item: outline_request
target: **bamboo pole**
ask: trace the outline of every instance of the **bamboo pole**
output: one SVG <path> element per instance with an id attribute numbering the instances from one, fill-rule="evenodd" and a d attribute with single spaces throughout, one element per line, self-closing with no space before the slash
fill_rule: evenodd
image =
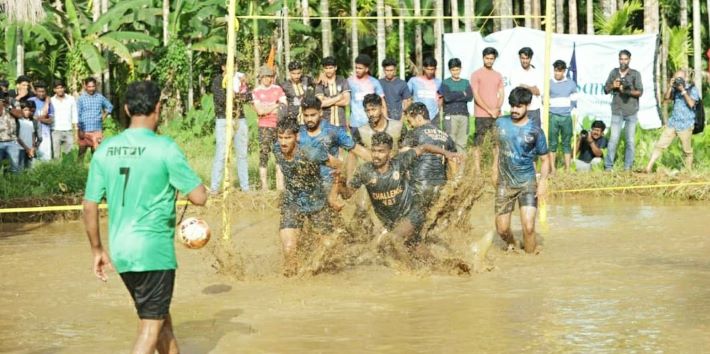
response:
<path id="1" fill-rule="evenodd" d="M 230 154 L 232 147 L 233 125 L 234 92 L 233 83 L 236 39 L 235 17 L 236 13 L 236 0 L 229 0 L 228 8 L 227 37 L 227 41 L 226 86 L 226 119 L 224 173 L 224 178 L 222 186 L 222 227 L 223 233 L 222 238 L 228 241 L 231 237 L 231 223 L 229 209 L 227 204 L 228 200 L 230 183 Z"/>

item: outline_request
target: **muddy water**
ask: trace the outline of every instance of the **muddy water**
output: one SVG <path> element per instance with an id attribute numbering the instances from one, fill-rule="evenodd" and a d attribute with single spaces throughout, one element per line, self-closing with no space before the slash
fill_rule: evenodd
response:
<path id="1" fill-rule="evenodd" d="M 180 265 L 172 309 L 177 335 L 184 353 L 381 353 L 562 352 L 668 352 L 675 353 L 710 352 L 710 228 L 702 223 L 710 212 L 710 205 L 602 198 L 590 200 L 558 200 L 548 208 L 548 222 L 540 237 L 544 250 L 540 256 L 506 255 L 495 246 L 488 257 L 495 270 L 467 277 L 400 274 L 380 266 L 367 266 L 314 277 L 286 280 L 278 276 L 279 260 L 276 212 L 240 213 L 234 231 L 247 268 L 247 281 L 236 281 L 214 273 L 209 252 L 178 249 Z M 118 276 L 114 273 L 106 284 L 96 281 L 91 272 L 88 246 L 79 223 L 41 225 L 0 225 L 0 353 L 127 353 L 137 325 L 132 304 Z M 492 224 L 491 202 L 483 202 L 474 213 L 472 235 L 482 235 Z"/>

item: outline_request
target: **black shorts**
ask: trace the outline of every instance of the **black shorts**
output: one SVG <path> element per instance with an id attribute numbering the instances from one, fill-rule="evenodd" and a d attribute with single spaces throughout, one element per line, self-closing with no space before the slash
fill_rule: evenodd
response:
<path id="1" fill-rule="evenodd" d="M 438 199 L 440 195 L 441 190 L 445 182 L 440 185 L 434 185 L 429 183 L 419 184 L 414 185 L 415 199 L 415 206 L 418 205 L 422 208 L 422 213 L 426 214 L 428 211 Z"/>
<path id="2" fill-rule="evenodd" d="M 282 206 L 281 211 L 280 229 L 302 229 L 306 220 L 308 220 L 312 228 L 317 232 L 325 234 L 332 232 L 332 221 L 334 216 L 330 208 L 326 205 L 324 208 L 318 211 L 310 213 L 304 213 L 299 211 L 296 207 L 288 206 Z"/>
<path id="3" fill-rule="evenodd" d="M 494 130 L 495 126 L 496 118 L 487 118 L 475 117 L 475 129 L 474 142 L 474 146 L 479 146 L 483 143 L 485 136 Z"/>
<path id="4" fill-rule="evenodd" d="M 409 211 L 404 215 L 394 220 L 380 218 L 387 231 L 393 231 L 400 222 L 409 221 L 412 225 L 414 230 L 412 235 L 405 241 L 405 244 L 410 245 L 415 245 L 421 241 L 421 232 L 425 219 L 425 214 L 422 209 L 417 203 L 413 203 Z"/>
<path id="5" fill-rule="evenodd" d="M 537 187 L 536 182 L 532 181 L 518 187 L 514 187 L 498 184 L 495 201 L 495 211 L 496 215 L 506 214 L 511 213 L 514 209 L 515 201 L 517 200 L 520 207 L 528 206 L 529 207 L 537 207 Z"/>
<path id="6" fill-rule="evenodd" d="M 138 315 L 140 319 L 160 320 L 164 319 L 168 316 L 173 292 L 175 276 L 175 269 L 169 270 L 148 271 L 140 272 L 129 272 L 119 273 L 134 302 Z"/>

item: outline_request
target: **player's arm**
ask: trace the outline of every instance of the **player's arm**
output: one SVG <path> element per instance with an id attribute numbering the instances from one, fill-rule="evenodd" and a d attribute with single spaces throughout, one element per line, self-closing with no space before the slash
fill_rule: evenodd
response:
<path id="1" fill-rule="evenodd" d="M 93 259 L 93 270 L 96 277 L 105 282 L 107 278 L 105 271 L 106 268 L 111 269 L 111 264 L 108 255 L 102 245 L 100 237 L 99 224 L 99 218 L 98 203 L 84 199 L 83 203 L 84 223 L 87 235 L 90 243 Z"/>
<path id="2" fill-rule="evenodd" d="M 202 184 L 195 188 L 189 193 L 187 195 L 188 200 L 193 204 L 199 206 L 204 206 L 208 198 L 207 188 Z"/>
<path id="3" fill-rule="evenodd" d="M 368 161 L 368 162 L 372 160 L 370 151 L 363 146 L 359 144 L 355 144 L 355 147 L 349 151 L 353 154 L 364 161 Z"/>
<path id="4" fill-rule="evenodd" d="M 413 148 L 417 155 L 420 156 L 424 153 L 428 153 L 440 155 L 444 156 L 447 160 L 452 161 L 457 163 L 460 162 L 460 155 L 456 153 L 448 151 L 440 147 L 428 144 L 424 144 Z"/>
<path id="5" fill-rule="evenodd" d="M 351 98 L 351 94 L 349 90 L 347 91 L 342 91 L 340 95 L 340 99 L 334 104 L 337 106 L 342 107 L 346 107 L 350 102 Z"/>

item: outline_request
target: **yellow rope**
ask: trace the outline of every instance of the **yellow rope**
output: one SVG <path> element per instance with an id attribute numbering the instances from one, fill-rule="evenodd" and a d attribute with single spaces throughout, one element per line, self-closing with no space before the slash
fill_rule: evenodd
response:
<path id="1" fill-rule="evenodd" d="M 646 185 L 622 186 L 603 187 L 585 188 L 562 190 L 556 191 L 552 191 L 553 194 L 573 193 L 595 191 L 605 191 L 622 190 L 645 189 L 659 188 L 680 187 L 691 186 L 710 185 L 710 181 L 703 182 L 695 182 L 673 183 L 662 184 Z"/>
<path id="2" fill-rule="evenodd" d="M 79 211 L 83 209 L 83 205 L 65 205 L 61 206 L 54 206 L 32 207 L 26 207 L 10 208 L 0 209 L 0 214 L 11 213 L 19 213 L 42 212 L 71 211 Z M 181 200 L 176 202 L 176 205 L 179 206 L 185 205 L 189 203 L 187 200 Z M 98 209 L 107 209 L 107 204 L 100 204 Z"/>

